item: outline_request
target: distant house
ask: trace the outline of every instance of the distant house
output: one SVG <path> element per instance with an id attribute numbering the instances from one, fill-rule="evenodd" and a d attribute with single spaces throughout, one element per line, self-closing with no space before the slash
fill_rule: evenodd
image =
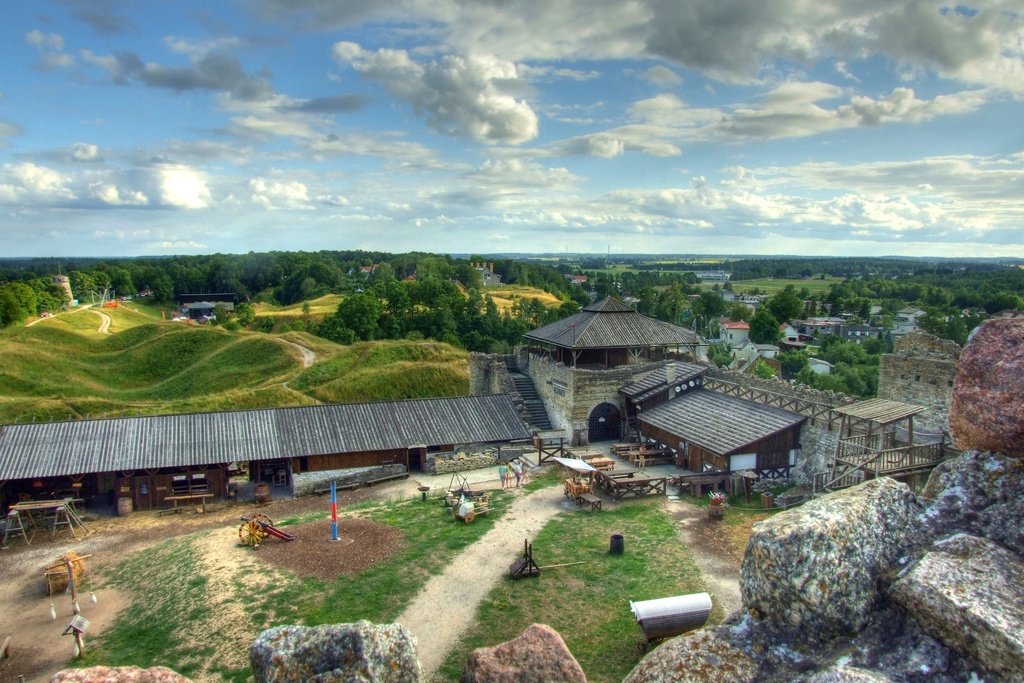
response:
<path id="1" fill-rule="evenodd" d="M 493 263 L 474 263 L 470 265 L 475 268 L 481 275 L 484 287 L 502 287 L 501 276 L 493 272 Z"/>
<path id="2" fill-rule="evenodd" d="M 848 324 L 840 326 L 840 334 L 843 339 L 859 344 L 865 339 L 870 338 L 880 338 L 883 332 L 883 328 L 859 324 Z"/>
<path id="3" fill-rule="evenodd" d="M 725 282 L 730 280 L 731 273 L 721 270 L 712 270 L 708 271 L 696 271 L 696 277 L 703 282 Z"/>
<path id="4" fill-rule="evenodd" d="M 781 340 L 785 342 L 799 342 L 801 341 L 799 332 L 793 325 L 786 323 L 780 324 Z"/>
<path id="5" fill-rule="evenodd" d="M 455 286 L 462 294 L 466 294 L 468 290 L 466 286 L 457 279 L 450 279 L 449 282 Z"/>
<path id="6" fill-rule="evenodd" d="M 721 328 L 721 335 L 724 342 L 734 348 L 738 348 L 744 344 L 749 337 L 749 332 L 750 328 L 748 323 L 742 321 L 734 322 L 730 320 L 722 321 Z"/>
<path id="7" fill-rule="evenodd" d="M 373 273 L 376 269 L 380 267 L 380 264 L 373 264 L 369 266 L 360 266 L 360 271 L 364 276 L 368 276 Z"/>
<path id="8" fill-rule="evenodd" d="M 833 367 L 829 362 L 816 358 L 810 358 L 808 362 L 808 367 L 817 374 L 831 374 Z"/>
<path id="9" fill-rule="evenodd" d="M 584 285 L 588 280 L 587 275 L 566 274 L 565 277 L 573 284 Z"/>

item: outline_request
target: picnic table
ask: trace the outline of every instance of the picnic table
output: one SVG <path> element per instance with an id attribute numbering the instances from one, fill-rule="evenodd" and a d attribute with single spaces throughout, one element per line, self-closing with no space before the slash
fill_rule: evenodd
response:
<path id="1" fill-rule="evenodd" d="M 179 501 L 190 501 L 201 500 L 201 512 L 205 513 L 206 498 L 213 498 L 215 494 L 209 493 L 193 493 L 191 494 L 180 494 L 169 496 L 163 500 L 173 502 L 173 507 L 159 511 L 162 513 L 179 513 L 183 508 L 178 507 Z"/>
<path id="2" fill-rule="evenodd" d="M 592 488 L 589 483 L 580 479 L 565 479 L 564 484 L 564 494 L 571 499 L 575 501 L 583 495 L 592 493 Z"/>
<path id="3" fill-rule="evenodd" d="M 597 470 L 604 471 L 613 471 L 616 463 L 614 459 L 606 457 L 599 457 L 601 458 L 596 458 L 589 461 L 590 465 Z"/>
<path id="4" fill-rule="evenodd" d="M 700 474 L 682 475 L 672 478 L 673 485 L 678 487 L 681 491 L 688 489 L 691 496 L 700 498 L 703 494 L 704 488 L 707 487 L 712 491 L 726 490 L 729 475 L 725 473 L 717 474 Z"/>
<path id="5" fill-rule="evenodd" d="M 599 471 L 595 475 L 595 482 L 599 486 L 613 498 L 617 501 L 626 496 L 632 495 L 638 497 L 650 495 L 665 495 L 667 491 L 667 477 L 649 477 L 636 472 L 608 473 Z"/>

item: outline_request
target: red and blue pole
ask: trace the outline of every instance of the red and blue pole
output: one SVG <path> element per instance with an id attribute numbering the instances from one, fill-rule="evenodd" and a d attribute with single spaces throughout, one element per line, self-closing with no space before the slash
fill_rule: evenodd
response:
<path id="1" fill-rule="evenodd" d="M 336 488 L 336 484 L 333 480 L 331 483 L 331 500 L 332 536 L 331 541 L 338 541 L 337 524 L 337 509 Z"/>

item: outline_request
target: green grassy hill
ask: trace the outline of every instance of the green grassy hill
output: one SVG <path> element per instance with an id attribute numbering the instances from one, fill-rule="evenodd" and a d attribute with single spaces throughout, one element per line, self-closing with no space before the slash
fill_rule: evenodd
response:
<path id="1" fill-rule="evenodd" d="M 292 406 L 324 402 L 350 402 L 457 395 L 468 393 L 468 370 L 465 353 L 447 345 L 428 342 L 379 342 L 345 347 L 301 333 L 274 335 L 249 332 L 228 333 L 221 328 L 160 321 L 159 314 L 107 309 L 113 334 L 98 333 L 101 318 L 92 311 L 79 311 L 40 321 L 32 326 L 6 330 L 0 333 L 0 423 Z M 315 352 L 318 361 L 306 369 L 296 344 Z"/>

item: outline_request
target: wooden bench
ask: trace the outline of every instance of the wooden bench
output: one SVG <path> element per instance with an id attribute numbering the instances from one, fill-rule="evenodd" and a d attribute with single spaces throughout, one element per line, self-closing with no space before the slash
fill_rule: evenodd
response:
<path id="1" fill-rule="evenodd" d="M 178 507 L 173 507 L 171 508 L 166 508 L 158 510 L 158 516 L 161 517 L 171 514 L 180 514 L 184 508 Z"/>
<path id="2" fill-rule="evenodd" d="M 591 508 L 591 511 L 602 509 L 602 500 L 594 495 L 592 494 L 582 494 L 577 497 L 576 501 L 578 506 L 582 506 L 584 504 L 589 504 Z"/>

